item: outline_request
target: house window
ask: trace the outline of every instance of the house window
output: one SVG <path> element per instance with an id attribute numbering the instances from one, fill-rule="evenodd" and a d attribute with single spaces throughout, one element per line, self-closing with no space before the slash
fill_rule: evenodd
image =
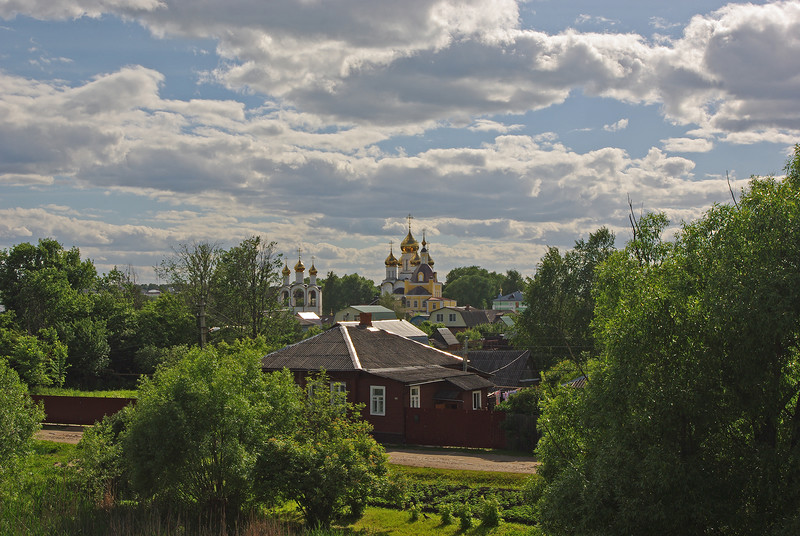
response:
<path id="1" fill-rule="evenodd" d="M 346 401 L 346 382 L 331 382 L 330 385 L 331 398 L 333 402 L 342 402 Z"/>
<path id="2" fill-rule="evenodd" d="M 442 314 L 437 314 L 436 317 L 436 321 L 438 322 L 442 322 L 443 320 L 444 315 Z"/>
<path id="3" fill-rule="evenodd" d="M 482 391 L 478 390 L 472 392 L 472 408 L 473 410 L 477 410 L 481 409 L 481 392 Z"/>
<path id="4" fill-rule="evenodd" d="M 415 408 L 420 408 L 420 386 L 410 386 L 410 407 Z"/>
<path id="5" fill-rule="evenodd" d="M 385 386 L 370 386 L 370 414 L 381 416 L 385 415 Z"/>
<path id="6" fill-rule="evenodd" d="M 449 321 L 451 322 L 455 322 L 456 320 L 456 315 L 455 313 L 451 313 L 450 315 L 449 313 Z"/>

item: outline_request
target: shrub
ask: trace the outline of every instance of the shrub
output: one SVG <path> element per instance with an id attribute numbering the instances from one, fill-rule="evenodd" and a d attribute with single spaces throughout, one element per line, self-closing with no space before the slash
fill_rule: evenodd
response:
<path id="1" fill-rule="evenodd" d="M 453 520 L 452 515 L 452 505 L 448 504 L 442 504 L 439 509 L 439 513 L 441 520 L 441 524 L 446 526 L 452 524 Z"/>
<path id="2" fill-rule="evenodd" d="M 31 447 L 33 434 L 39 427 L 44 414 L 40 406 L 35 405 L 28 394 L 26 385 L 21 382 L 16 372 L 9 367 L 4 359 L 0 358 L 0 500 L 4 490 L 7 478 L 15 476 L 17 463 L 29 453 Z"/>
<path id="3" fill-rule="evenodd" d="M 485 499 L 481 501 L 480 508 L 480 517 L 482 525 L 488 527 L 498 527 L 502 522 L 502 518 L 498 501 L 495 499 Z"/>

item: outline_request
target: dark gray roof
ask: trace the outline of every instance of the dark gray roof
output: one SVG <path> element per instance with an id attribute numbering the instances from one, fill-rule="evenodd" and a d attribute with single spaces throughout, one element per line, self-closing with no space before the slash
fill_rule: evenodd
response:
<path id="1" fill-rule="evenodd" d="M 469 373 L 462 375 L 449 377 L 445 380 L 463 390 L 469 390 L 480 389 L 486 387 L 490 387 L 494 384 L 492 382 L 475 374 L 470 374 Z"/>
<path id="2" fill-rule="evenodd" d="M 443 341 L 449 345 L 458 345 L 459 343 L 458 339 L 455 336 L 449 329 L 445 327 L 446 328 L 437 328 L 435 336 Z"/>
<path id="3" fill-rule="evenodd" d="M 468 352 L 470 366 L 484 373 L 491 374 L 494 385 L 498 387 L 511 388 L 530 386 L 532 382 L 525 382 L 521 380 L 533 379 L 533 372 L 528 366 L 530 350 L 482 350 Z"/>
<path id="4" fill-rule="evenodd" d="M 427 345 L 375 328 L 369 328 L 358 326 L 336 326 L 321 334 L 268 354 L 262 360 L 262 368 L 269 370 L 285 368 L 296 370 L 318 370 L 322 368 L 333 371 L 352 370 L 360 369 L 365 370 L 402 367 L 438 365 L 444 367 L 461 368 L 463 362 L 461 358 L 452 354 L 435 349 Z"/>
<path id="5" fill-rule="evenodd" d="M 523 293 L 518 290 L 509 294 L 499 296 L 493 301 L 522 301 L 524 298 Z"/>
<path id="6" fill-rule="evenodd" d="M 435 381 L 447 381 L 463 390 L 474 389 L 479 389 L 485 387 L 491 387 L 492 383 L 488 380 L 471 372 L 460 370 L 456 370 L 434 365 L 434 366 L 405 367 L 389 369 L 373 369 L 369 371 L 373 375 L 390 379 L 409 384 L 425 383 Z"/>
<path id="7" fill-rule="evenodd" d="M 296 370 L 316 370 L 323 369 L 331 371 L 354 370 L 353 361 L 344 338 L 336 327 L 313 337 L 271 353 L 262 358 L 262 368 L 268 370 L 278 370 L 285 368 Z"/>
<path id="8" fill-rule="evenodd" d="M 421 286 L 418 286 L 409 291 L 407 295 L 431 295 L 431 294 L 425 287 Z"/>

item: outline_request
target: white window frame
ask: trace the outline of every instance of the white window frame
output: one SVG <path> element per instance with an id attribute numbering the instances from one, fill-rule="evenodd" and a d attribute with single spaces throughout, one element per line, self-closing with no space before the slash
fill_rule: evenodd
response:
<path id="1" fill-rule="evenodd" d="M 370 386 L 370 415 L 385 416 L 386 404 L 386 386 Z"/>
<path id="2" fill-rule="evenodd" d="M 472 410 L 480 410 L 482 406 L 482 398 L 480 390 L 472 391 Z"/>
<path id="3" fill-rule="evenodd" d="M 437 322 L 443 322 L 444 314 L 437 314 L 436 319 Z"/>
<path id="4" fill-rule="evenodd" d="M 409 391 L 409 407 L 414 408 L 420 408 L 421 397 L 420 396 L 420 386 L 410 386 Z"/>
<path id="5" fill-rule="evenodd" d="M 339 399 L 336 395 L 339 393 L 344 393 L 345 399 L 346 401 L 346 395 L 347 391 L 345 382 L 337 381 L 330 382 L 330 386 L 331 400 L 334 401 L 338 401 Z"/>
<path id="6" fill-rule="evenodd" d="M 456 314 L 454 313 L 450 313 L 449 316 L 449 322 L 455 322 L 456 320 Z"/>

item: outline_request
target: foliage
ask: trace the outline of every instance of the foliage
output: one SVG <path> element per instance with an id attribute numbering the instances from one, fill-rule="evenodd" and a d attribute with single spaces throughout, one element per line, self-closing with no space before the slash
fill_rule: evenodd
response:
<path id="1" fill-rule="evenodd" d="M 488 499 L 483 498 L 479 505 L 479 517 L 481 520 L 481 524 L 486 527 L 497 527 L 503 522 L 499 503 L 496 498 L 492 497 Z"/>
<path id="2" fill-rule="evenodd" d="M 326 311 L 333 314 L 352 305 L 360 305 L 372 303 L 378 295 L 378 290 L 373 281 L 354 273 L 340 277 L 331 271 L 319 283 L 322 290 L 324 300 L 323 304 Z M 390 309 L 396 310 L 395 306 Z"/>
<path id="3" fill-rule="evenodd" d="M 800 181 L 800 149 L 798 145 L 786 179 L 753 179 L 735 206 L 714 206 L 701 220 L 685 225 L 673 244 L 661 244 L 660 232 L 640 233 L 624 252 L 615 253 L 599 268 L 596 284 L 596 334 L 602 350 L 598 360 L 587 363 L 588 381 L 584 389 L 558 386 L 546 402 L 542 419 L 546 429 L 538 450 L 547 484 L 539 502 L 542 526 L 552 534 L 712 533 L 727 534 L 782 534 L 796 522 L 800 497 L 800 355 Z M 652 217 L 652 229 L 659 229 L 665 220 Z"/>
<path id="4" fill-rule="evenodd" d="M 605 226 L 591 234 L 587 240 L 577 240 L 574 248 L 562 255 L 558 249 L 553 247 L 549 249 L 538 265 L 534 277 L 530 280 L 524 293 L 524 301 L 529 306 L 518 314 L 515 324 L 514 342 L 517 347 L 530 349 L 532 357 L 540 370 L 546 369 L 564 358 L 582 362 L 585 358 L 584 353 L 590 356 L 597 354 L 590 326 L 594 311 L 594 299 L 592 294 L 595 278 L 595 268 L 614 252 L 614 235 Z"/>
<path id="5" fill-rule="evenodd" d="M 289 373 L 263 374 L 260 369 L 260 353 L 193 348 L 175 366 L 159 368 L 153 378 L 142 380 L 138 402 L 122 435 L 122 449 L 133 489 L 144 499 L 161 499 L 211 512 L 234 511 L 253 500 L 254 471 L 260 446 L 265 437 L 285 433 L 293 428 L 298 410 L 298 390 Z"/>
<path id="6" fill-rule="evenodd" d="M 54 328 L 41 329 L 37 336 L 32 336 L 12 330 L 0 328 L 0 357 L 5 357 L 12 368 L 17 371 L 23 381 L 30 386 L 48 386 L 52 385 L 60 387 L 64 383 L 67 367 L 67 347 L 59 341 Z"/>
<path id="7" fill-rule="evenodd" d="M 21 382 L 17 373 L 8 366 L 4 359 L 0 358 L 0 503 L 3 495 L 8 489 L 6 485 L 9 479 L 15 475 L 15 469 L 19 461 L 27 455 L 30 448 L 33 434 L 39 428 L 44 416 L 42 409 L 33 403 L 27 391 L 25 384 Z"/>
<path id="8" fill-rule="evenodd" d="M 81 455 L 80 466 L 85 486 L 90 497 L 98 504 L 112 504 L 125 485 L 126 481 L 123 477 L 125 468 L 122 448 L 121 435 L 130 416 L 132 409 L 129 405 L 124 410 L 113 415 L 104 417 L 102 421 L 85 430 L 78 445 Z"/>
<path id="9" fill-rule="evenodd" d="M 524 280 L 518 271 L 509 269 L 505 275 L 492 272 L 477 266 L 456 267 L 448 272 L 443 290 L 443 296 L 455 299 L 460 306 L 468 305 L 480 309 L 486 309 L 491 307 L 493 299 L 500 295 L 523 290 L 525 285 Z"/>
<path id="10" fill-rule="evenodd" d="M 0 300 L 8 310 L 15 311 L 23 327 L 30 335 L 46 327 L 52 327 L 58 322 L 67 319 L 81 307 L 78 302 L 85 301 L 85 297 L 81 296 L 81 292 L 92 289 L 95 283 L 96 271 L 91 261 L 81 261 L 79 251 L 76 247 L 66 251 L 57 241 L 50 239 L 40 239 L 35 246 L 29 243 L 19 244 L 7 250 L 0 251 Z"/>
<path id="11" fill-rule="evenodd" d="M 328 527 L 332 522 L 346 519 L 352 522 L 361 517 L 372 489 L 379 483 L 386 473 L 386 454 L 369 434 L 371 426 L 360 418 L 359 407 L 346 402 L 346 394 L 331 389 L 328 377 L 322 373 L 309 379 L 295 429 L 290 433 L 270 437 L 264 446 L 259 462 L 258 478 L 262 486 L 260 491 L 262 495 L 277 493 L 298 503 L 308 527 Z"/>
<path id="12" fill-rule="evenodd" d="M 418 328 L 424 332 L 425 332 L 428 337 L 432 337 L 437 330 L 446 326 L 442 323 L 436 323 L 429 320 L 425 320 L 418 325 Z"/>
<path id="13" fill-rule="evenodd" d="M 238 327 L 248 336 L 254 338 L 265 333 L 269 327 L 269 321 L 280 307 L 278 296 L 281 279 L 281 257 L 275 253 L 276 242 L 268 242 L 257 236 L 251 236 L 229 250 L 221 252 L 217 268 L 213 276 L 213 285 L 215 297 L 215 305 L 212 311 L 224 324 Z"/>

